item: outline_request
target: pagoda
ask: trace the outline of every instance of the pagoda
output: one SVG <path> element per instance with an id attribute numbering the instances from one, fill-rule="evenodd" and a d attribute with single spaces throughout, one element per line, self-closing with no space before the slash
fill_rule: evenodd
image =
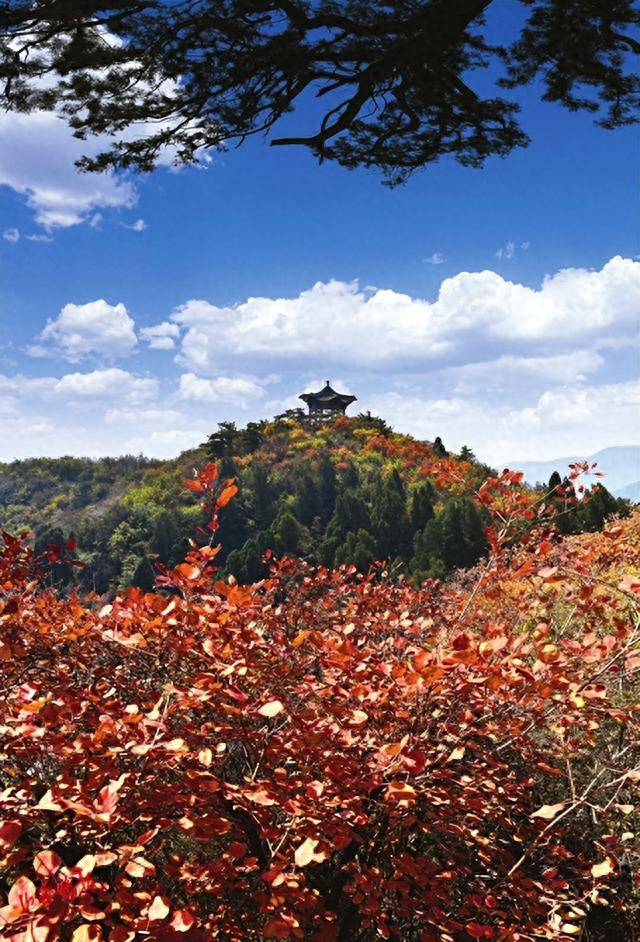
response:
<path id="1" fill-rule="evenodd" d="M 325 386 L 318 392 L 304 393 L 298 397 L 308 405 L 308 418 L 314 420 L 330 419 L 337 414 L 345 414 L 347 407 L 356 400 L 356 396 L 338 393 L 331 386 L 328 379 Z"/>

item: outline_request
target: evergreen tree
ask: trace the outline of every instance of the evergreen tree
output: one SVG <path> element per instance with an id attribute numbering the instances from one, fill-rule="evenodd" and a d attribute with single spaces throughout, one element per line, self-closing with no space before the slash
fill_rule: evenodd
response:
<path id="1" fill-rule="evenodd" d="M 448 457 L 448 452 L 445 448 L 441 439 L 440 436 L 437 436 L 434 441 L 432 445 L 432 449 L 433 453 L 436 457 L 443 458 Z"/>
<path id="2" fill-rule="evenodd" d="M 486 547 L 482 521 L 477 507 L 474 502 L 467 498 L 454 498 L 447 503 L 441 515 L 442 557 L 447 568 L 451 569 L 472 566 L 479 560 Z"/>
<path id="3" fill-rule="evenodd" d="M 379 480 L 374 490 L 371 515 L 371 528 L 376 540 L 379 559 L 391 561 L 399 556 L 407 558 L 411 543 L 411 536 L 402 483 L 396 470 L 388 478 Z"/>
<path id="4" fill-rule="evenodd" d="M 139 561 L 134 571 L 131 584 L 146 593 L 153 590 L 155 583 L 155 573 L 152 564 L 147 556 L 143 556 Z"/>
<path id="5" fill-rule="evenodd" d="M 156 517 L 151 538 L 149 542 L 149 549 L 158 559 L 162 564 L 168 564 L 171 558 L 173 548 L 175 545 L 178 535 L 178 529 L 175 516 L 171 511 L 164 510 Z"/>
<path id="6" fill-rule="evenodd" d="M 248 514 L 257 528 L 261 530 L 267 528 L 275 516 L 275 497 L 269 477 L 267 465 L 261 461 L 253 461 L 241 478 L 241 482 L 245 506 Z"/>
<path id="7" fill-rule="evenodd" d="M 345 468 L 341 474 L 340 485 L 343 490 L 352 489 L 358 489 L 360 482 L 358 472 L 356 466 L 352 461 L 348 461 Z"/>
<path id="8" fill-rule="evenodd" d="M 433 503 L 434 492 L 431 484 L 428 482 L 420 485 L 412 491 L 409 516 L 411 534 L 415 535 L 420 531 L 424 529 L 426 525 L 434 516 Z"/>
<path id="9" fill-rule="evenodd" d="M 337 548 L 333 563 L 335 567 L 344 564 L 353 564 L 361 572 L 366 573 L 376 557 L 376 544 L 374 538 L 365 529 L 361 529 L 356 533 L 349 533 L 342 544 Z"/>
<path id="10" fill-rule="evenodd" d="M 322 524 L 326 525 L 331 518 L 335 508 L 336 502 L 337 490 L 336 471 L 333 463 L 327 454 L 323 454 L 318 463 L 317 473 L 318 491 L 318 515 Z"/>
<path id="11" fill-rule="evenodd" d="M 441 518 L 433 517 L 426 524 L 423 530 L 419 531 L 415 536 L 413 545 L 414 553 L 410 567 L 418 584 L 427 578 L 442 578 L 446 572 L 446 567 L 442 557 L 443 553 Z"/>
<path id="12" fill-rule="evenodd" d="M 319 555 L 323 564 L 331 567 L 334 563 L 336 550 L 343 543 L 350 532 L 356 533 L 361 529 L 367 532 L 371 532 L 371 522 L 366 504 L 358 491 L 347 490 L 338 494 L 335 505 L 335 509 L 326 531 L 325 539 L 320 547 Z"/>
<path id="13" fill-rule="evenodd" d="M 222 422 L 218 424 L 218 431 L 212 433 L 203 445 L 211 459 L 218 459 L 234 454 L 238 436 L 238 431 L 234 422 Z"/>
<path id="14" fill-rule="evenodd" d="M 301 553 L 302 547 L 303 527 L 290 510 L 284 510 L 278 516 L 272 525 L 271 530 L 271 544 L 272 548 L 277 555 L 295 555 Z"/>
<path id="15" fill-rule="evenodd" d="M 557 488 L 562 485 L 562 480 L 558 471 L 554 470 L 550 476 L 547 488 L 551 492 L 555 492 Z"/>
<path id="16" fill-rule="evenodd" d="M 619 513 L 622 508 L 616 499 L 602 484 L 598 484 L 578 507 L 576 511 L 576 516 L 580 530 L 597 531 L 601 529 L 609 519 Z"/>
<path id="17" fill-rule="evenodd" d="M 257 450 L 264 441 L 264 437 L 262 429 L 262 423 L 254 422 L 248 422 L 246 427 L 241 434 L 241 448 L 242 454 L 251 454 Z"/>
<path id="18" fill-rule="evenodd" d="M 294 487 L 294 491 L 296 498 L 296 513 L 299 520 L 307 527 L 311 526 L 315 518 L 320 515 L 321 509 L 318 490 L 312 474 L 307 468 L 303 466 L 302 470 L 296 475 Z"/>
<path id="19" fill-rule="evenodd" d="M 467 461 L 473 463 L 477 460 L 475 455 L 471 448 L 466 445 L 463 445 L 460 451 L 459 456 L 461 460 Z"/>

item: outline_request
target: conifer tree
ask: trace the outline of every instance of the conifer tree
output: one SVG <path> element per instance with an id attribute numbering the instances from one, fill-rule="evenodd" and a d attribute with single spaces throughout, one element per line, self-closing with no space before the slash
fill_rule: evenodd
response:
<path id="1" fill-rule="evenodd" d="M 434 516 L 433 503 L 434 492 L 431 484 L 428 482 L 417 486 L 413 491 L 411 497 L 409 517 L 411 533 L 415 536 L 420 531 L 424 529 L 426 525 Z"/>

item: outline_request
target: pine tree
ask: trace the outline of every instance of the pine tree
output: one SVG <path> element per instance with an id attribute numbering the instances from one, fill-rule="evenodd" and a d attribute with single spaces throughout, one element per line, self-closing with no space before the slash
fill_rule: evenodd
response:
<path id="1" fill-rule="evenodd" d="M 337 493 L 336 471 L 333 463 L 327 454 L 323 454 L 320 459 L 317 470 L 318 492 L 318 515 L 323 525 L 326 525 L 331 518 L 335 508 Z"/>
<path id="2" fill-rule="evenodd" d="M 272 548 L 277 555 L 294 555 L 300 553 L 303 533 L 303 529 L 300 523 L 295 516 L 290 510 L 284 510 L 278 516 L 272 525 L 271 532 Z"/>
<path id="3" fill-rule="evenodd" d="M 321 508 L 318 489 L 311 473 L 307 468 L 303 468 L 301 472 L 296 476 L 294 487 L 294 491 L 296 498 L 296 514 L 299 520 L 307 527 L 311 526 L 315 518 L 319 516 Z"/>
<path id="4" fill-rule="evenodd" d="M 132 585 L 140 589 L 145 593 L 153 590 L 155 582 L 155 573 L 152 564 L 147 556 L 143 556 L 139 561 L 134 571 L 132 579 Z"/>
<path id="5" fill-rule="evenodd" d="M 431 484 L 428 482 L 418 486 L 413 491 L 411 497 L 409 517 L 410 529 L 413 536 L 420 531 L 424 529 L 426 525 L 434 516 L 433 503 L 434 490 Z"/>
<path id="6" fill-rule="evenodd" d="M 440 436 L 437 436 L 434 441 L 432 445 L 432 449 L 433 453 L 436 457 L 444 458 L 448 456 L 448 453 L 444 446 Z"/>
<path id="7" fill-rule="evenodd" d="M 154 525 L 152 535 L 149 544 L 149 550 L 156 555 L 159 561 L 164 564 L 168 564 L 178 536 L 178 530 L 175 517 L 171 511 L 163 510 L 156 518 Z"/>
<path id="8" fill-rule="evenodd" d="M 379 558 L 390 561 L 399 556 L 406 557 L 411 544 L 411 536 L 402 483 L 396 470 L 387 478 L 378 482 L 373 493 L 371 516 L 371 528 L 376 540 Z"/>

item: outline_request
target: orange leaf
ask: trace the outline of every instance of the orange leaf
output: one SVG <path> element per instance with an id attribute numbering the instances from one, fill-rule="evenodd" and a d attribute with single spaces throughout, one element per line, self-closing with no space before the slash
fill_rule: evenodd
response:
<path id="1" fill-rule="evenodd" d="M 180 575 L 189 580 L 195 580 L 200 576 L 201 572 L 200 568 L 190 563 L 180 563 L 174 568 Z"/>
<path id="2" fill-rule="evenodd" d="M 238 492 L 238 487 L 234 484 L 225 487 L 220 494 L 216 502 L 216 508 L 221 509 L 225 507 Z"/>

